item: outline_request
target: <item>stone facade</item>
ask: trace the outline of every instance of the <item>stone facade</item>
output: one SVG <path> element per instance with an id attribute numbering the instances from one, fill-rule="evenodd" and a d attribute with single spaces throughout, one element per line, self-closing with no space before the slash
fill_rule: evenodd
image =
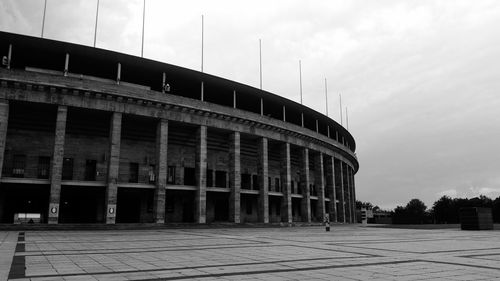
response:
<path id="1" fill-rule="evenodd" d="M 290 113 L 285 114 L 286 107 L 267 97 L 256 99 L 263 108 L 259 114 L 243 103 L 239 109 L 235 90 L 228 91 L 229 102 L 211 99 L 210 83 L 204 83 L 203 100 L 194 92 L 190 98 L 127 83 L 127 77 L 121 77 L 119 85 L 116 81 L 73 75 L 71 64 L 67 76 L 43 69 L 27 71 L 19 68 L 0 69 L 0 223 L 10 223 L 15 213 L 38 213 L 45 223 L 114 223 L 127 222 L 146 223 L 191 222 L 204 223 L 216 221 L 270 223 L 268 222 L 323 221 L 327 213 L 331 221 L 354 223 L 355 205 L 354 175 L 358 169 L 358 162 L 353 150 L 352 136 L 331 119 L 330 125 L 321 129 L 318 122 L 311 122 L 312 115 L 302 114 L 308 121 L 303 126 L 294 124 Z M 239 95 L 238 99 L 251 98 L 252 92 L 246 96 Z M 273 106 L 280 109 L 278 114 L 271 110 Z M 314 129 L 307 127 L 309 123 L 314 123 Z"/>

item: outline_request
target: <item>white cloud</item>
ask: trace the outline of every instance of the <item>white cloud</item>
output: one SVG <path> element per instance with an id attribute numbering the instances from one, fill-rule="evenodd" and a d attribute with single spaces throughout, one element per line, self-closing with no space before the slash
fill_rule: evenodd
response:
<path id="1" fill-rule="evenodd" d="M 258 87 L 258 38 L 263 39 L 263 83 L 265 89 L 297 101 L 299 97 L 298 60 L 302 59 L 305 104 L 324 113 L 324 77 L 328 79 L 330 116 L 339 116 L 338 94 L 342 92 L 343 104 L 349 107 L 349 128 L 357 140 L 361 171 L 356 176 L 358 198 L 382 206 L 404 204 L 416 196 L 430 205 L 442 194 L 475 194 L 482 192 L 494 195 L 500 187 L 500 162 L 495 149 L 500 141 L 500 109 L 498 65 L 500 60 L 500 2 L 494 0 L 466 1 L 326 1 L 232 1 L 226 0 L 169 2 L 158 0 L 147 0 L 145 43 L 145 56 L 194 69 L 200 69 L 201 47 L 201 14 L 205 14 L 205 72 Z M 142 23 L 142 0 L 100 0 L 98 47 L 139 55 Z M 47 37 L 92 45 L 95 2 L 82 0 L 64 1 L 49 0 L 46 27 Z M 22 0 L 0 0 L 0 29 L 38 36 L 40 30 L 42 1 Z"/>
<path id="2" fill-rule="evenodd" d="M 441 198 L 443 196 L 448 196 L 452 198 L 456 198 L 458 197 L 458 193 L 456 189 L 449 189 L 437 193 L 436 196 L 437 198 Z"/>

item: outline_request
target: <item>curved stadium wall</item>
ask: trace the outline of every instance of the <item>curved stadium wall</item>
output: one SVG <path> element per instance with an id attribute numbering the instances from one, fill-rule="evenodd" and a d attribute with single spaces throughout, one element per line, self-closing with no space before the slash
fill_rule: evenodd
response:
<path id="1" fill-rule="evenodd" d="M 359 167 L 355 153 L 355 142 L 351 134 L 335 121 L 307 107 L 265 91 L 218 77 L 172 65 L 100 49 L 57 41 L 0 32 L 0 54 L 3 58 L 0 79 L 0 223 L 15 223 L 26 213 L 39 214 L 41 223 L 154 223 L 187 222 L 208 223 L 216 221 L 269 223 L 323 221 L 327 215 L 332 222 L 355 222 L 355 193 L 354 176 Z"/>

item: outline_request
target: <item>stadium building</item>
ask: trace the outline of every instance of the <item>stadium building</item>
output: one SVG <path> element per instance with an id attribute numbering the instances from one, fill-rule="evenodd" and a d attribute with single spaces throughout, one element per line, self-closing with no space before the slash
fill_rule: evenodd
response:
<path id="1" fill-rule="evenodd" d="M 359 166 L 355 152 L 355 140 L 347 130 L 329 117 L 293 101 L 253 87 L 185 68 L 97 48 L 39 38 L 0 32 L 0 55 L 2 62 L 0 75 L 0 223 L 14 223 L 26 213 L 39 214 L 41 223 L 154 223 L 187 222 L 206 223 L 224 221 L 239 223 L 252 222 L 266 223 L 323 221 L 327 214 L 332 222 L 351 223 L 355 222 L 355 191 L 354 176 Z"/>

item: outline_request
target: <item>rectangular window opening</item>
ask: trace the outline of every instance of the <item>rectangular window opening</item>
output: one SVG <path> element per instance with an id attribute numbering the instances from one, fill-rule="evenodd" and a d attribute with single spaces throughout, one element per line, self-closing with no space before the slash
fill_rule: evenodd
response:
<path id="1" fill-rule="evenodd" d="M 62 176 L 62 180 L 72 180 L 73 178 L 73 165 L 74 159 L 72 158 L 63 158 L 63 163 Z"/>
<path id="2" fill-rule="evenodd" d="M 26 155 L 17 154 L 13 156 L 12 175 L 13 177 L 22 178 L 24 177 L 25 173 L 26 159 Z"/>
<path id="3" fill-rule="evenodd" d="M 176 171 L 176 167 L 174 166 L 168 166 L 167 171 L 167 184 L 175 184 Z"/>
<path id="4" fill-rule="evenodd" d="M 139 174 L 139 165 L 138 163 L 130 162 L 129 165 L 129 182 L 132 183 L 136 183 L 138 182 Z"/>
<path id="5" fill-rule="evenodd" d="M 41 179 L 48 179 L 50 174 L 50 157 L 44 156 L 39 156 L 38 161 L 38 178 Z"/>
<path id="6" fill-rule="evenodd" d="M 226 188 L 227 186 L 227 172 L 225 171 L 216 171 L 215 174 L 215 183 L 216 187 Z"/>
<path id="7" fill-rule="evenodd" d="M 96 169 L 97 161 L 95 160 L 88 159 L 86 160 L 85 171 L 85 180 L 88 181 L 95 181 L 96 179 Z"/>

